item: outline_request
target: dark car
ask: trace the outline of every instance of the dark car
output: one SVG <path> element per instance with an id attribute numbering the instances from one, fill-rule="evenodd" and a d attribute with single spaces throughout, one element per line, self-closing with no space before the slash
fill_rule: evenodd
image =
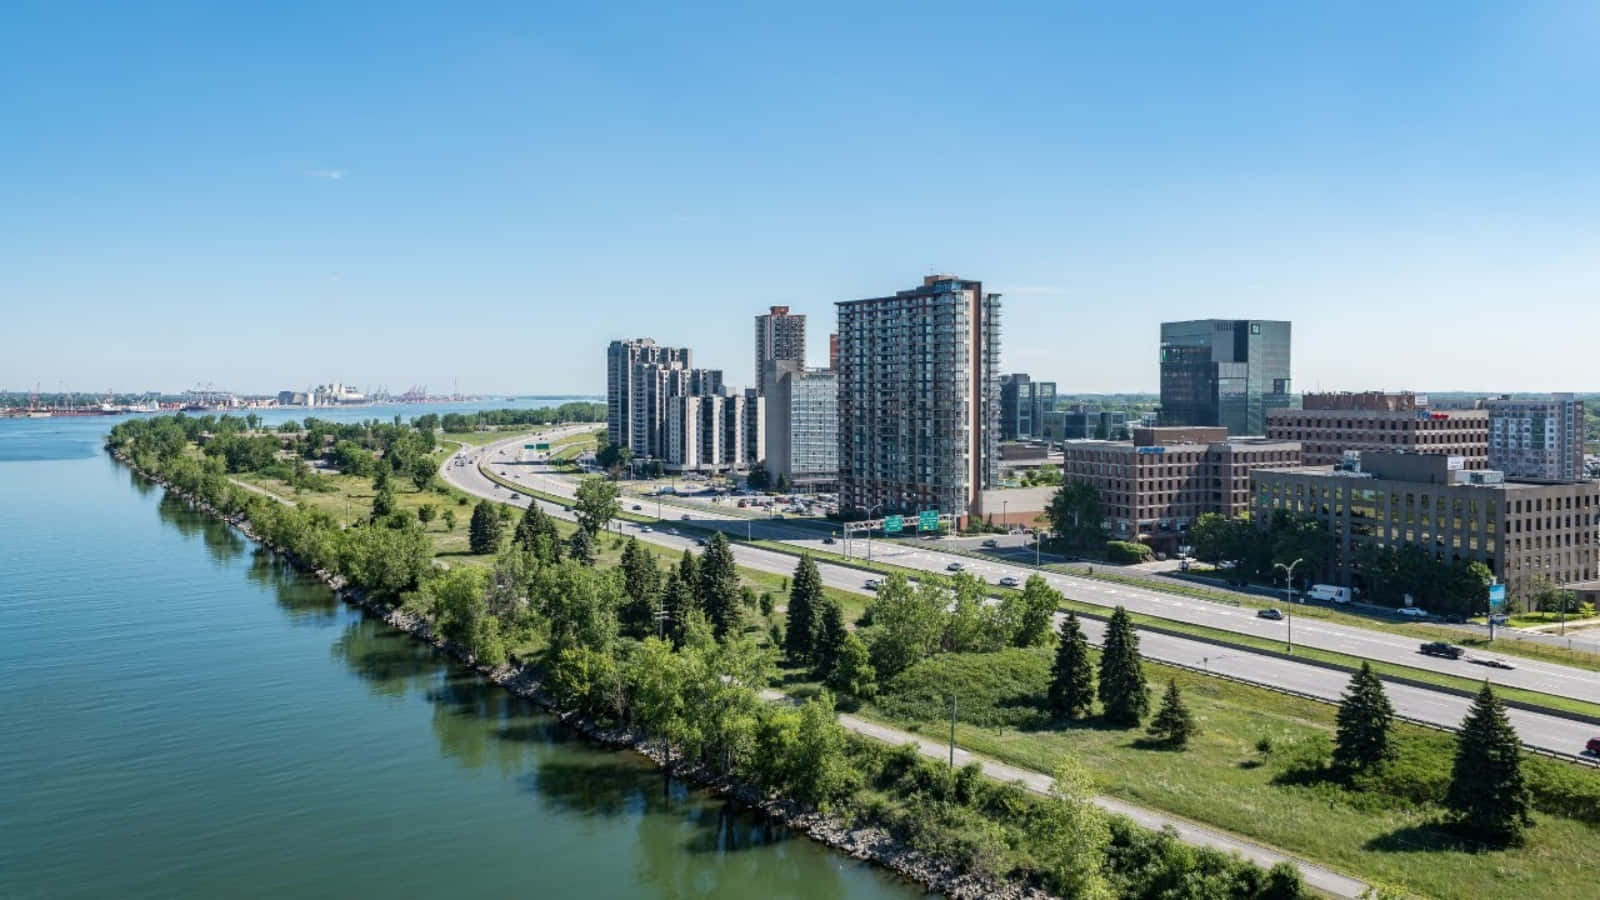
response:
<path id="1" fill-rule="evenodd" d="M 1448 614 L 1443 617 L 1443 621 L 1447 624 L 1465 624 L 1466 618 L 1459 614 Z"/>
<path id="2" fill-rule="evenodd" d="M 1436 656 L 1453 659 L 1458 659 L 1464 654 L 1464 648 L 1440 641 L 1421 643 L 1419 652 L 1426 655 Z"/>
<path id="3" fill-rule="evenodd" d="M 1588 740 L 1586 746 L 1585 753 L 1592 755 L 1600 755 L 1600 737 L 1596 737 Z"/>
<path id="4" fill-rule="evenodd" d="M 1257 616 L 1260 618 L 1274 620 L 1280 620 L 1284 618 L 1283 612 L 1275 608 L 1266 608 L 1258 611 Z"/>
<path id="5" fill-rule="evenodd" d="M 639 511 L 642 509 L 642 505 L 635 504 L 631 506 L 633 511 Z"/>
<path id="6" fill-rule="evenodd" d="M 831 545 L 836 543 L 836 539 L 830 536 L 822 538 L 822 543 L 826 545 Z"/>

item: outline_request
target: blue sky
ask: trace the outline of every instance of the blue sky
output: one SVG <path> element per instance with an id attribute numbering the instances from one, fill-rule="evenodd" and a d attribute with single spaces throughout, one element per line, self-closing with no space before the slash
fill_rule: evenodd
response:
<path id="1" fill-rule="evenodd" d="M 834 301 L 891 292 L 936 269 L 979 279 L 1005 295 L 1005 364 L 1076 392 L 1155 389 L 1158 322 L 1175 317 L 1291 318 L 1297 389 L 1600 390 L 1595 351 L 1600 325 L 1600 8 L 1592 3 L 876 4 L 413 4 L 110 4 L 12 3 L 0 10 L 0 387 L 178 389 L 201 381 L 256 392 L 331 380 L 476 391 L 600 391 L 606 340 L 640 335 L 694 347 L 698 362 L 750 382 L 751 317 L 775 302 L 809 314 L 812 360 L 824 363 Z"/>

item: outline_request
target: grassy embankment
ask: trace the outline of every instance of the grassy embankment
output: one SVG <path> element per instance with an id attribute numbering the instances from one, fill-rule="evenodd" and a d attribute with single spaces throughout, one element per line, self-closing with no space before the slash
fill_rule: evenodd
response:
<path id="1" fill-rule="evenodd" d="M 1148 748 L 1142 731 L 1110 728 L 1093 719 L 1063 727 L 1050 722 L 1039 705 L 1048 685 L 1051 650 L 934 656 L 888 682 L 881 697 L 858 714 L 927 734 L 935 745 L 948 739 L 950 693 L 957 694 L 960 719 L 955 739 L 966 749 L 1030 769 L 1047 771 L 1062 754 L 1073 754 L 1091 770 L 1102 792 L 1242 834 L 1304 857 L 1431 896 L 1470 898 L 1516 895 L 1526 900 L 1585 896 L 1600 882 L 1600 855 L 1592 850 L 1600 836 L 1600 773 L 1529 755 L 1524 764 L 1542 808 L 1525 847 L 1481 853 L 1461 848 L 1438 823 L 1443 813 L 1437 803 L 1449 778 L 1455 737 L 1426 728 L 1397 725 L 1401 756 L 1384 777 L 1363 791 L 1347 790 L 1317 766 L 1331 745 L 1335 707 L 1148 662 L 1144 666 L 1154 691 L 1175 679 L 1202 730 L 1184 753 Z"/>
<path id="2" fill-rule="evenodd" d="M 1281 642 L 1138 612 L 1130 612 L 1131 620 L 1138 626 L 1203 640 L 1213 644 L 1281 654 L 1286 648 Z M 1480 681 L 1387 662 L 1370 661 L 1373 668 L 1381 675 L 1472 693 L 1481 685 Z M 1496 691 L 1502 698 L 1578 715 L 1600 717 L 1600 704 L 1529 690 L 1497 686 Z M 875 561 L 871 562 L 822 551 L 812 551 L 819 560 L 835 562 L 884 574 L 899 573 L 911 578 L 928 578 L 930 573 Z M 1353 672 L 1365 659 L 1347 654 L 1302 646 L 1296 646 L 1293 655 L 1297 658 Z M 1102 617 L 1109 615 L 1109 607 L 1069 598 L 1062 604 L 1062 609 Z M 756 545 L 782 552 L 797 553 L 794 547 L 775 541 L 755 541 Z M 1011 589 L 992 586 L 989 593 L 999 594 Z"/>

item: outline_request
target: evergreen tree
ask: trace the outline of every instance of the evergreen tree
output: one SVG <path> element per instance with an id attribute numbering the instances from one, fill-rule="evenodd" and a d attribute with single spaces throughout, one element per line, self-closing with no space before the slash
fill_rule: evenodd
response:
<path id="1" fill-rule="evenodd" d="M 1138 649 L 1138 640 L 1126 610 L 1118 605 L 1108 623 L 1100 661 L 1098 694 L 1108 722 L 1126 727 L 1136 726 L 1148 711 L 1149 699 Z"/>
<path id="2" fill-rule="evenodd" d="M 818 608 L 817 638 L 813 646 L 812 657 L 816 677 L 823 679 L 830 677 L 836 667 L 848 634 L 841 609 L 837 602 L 824 598 Z"/>
<path id="3" fill-rule="evenodd" d="M 1183 701 L 1175 680 L 1169 680 L 1169 684 L 1157 713 L 1149 726 L 1148 733 L 1151 737 L 1174 749 L 1182 749 L 1197 730 L 1196 723 Z"/>
<path id="4" fill-rule="evenodd" d="M 562 557 L 560 535 L 555 522 L 534 500 L 525 510 L 514 531 L 513 540 L 514 544 L 532 552 L 542 563 L 549 564 L 559 563 Z"/>
<path id="5" fill-rule="evenodd" d="M 872 698 L 877 691 L 876 674 L 870 660 L 870 652 L 865 643 L 854 633 L 846 633 L 837 655 L 836 661 L 826 680 L 827 686 L 836 692 L 864 699 Z"/>
<path id="6" fill-rule="evenodd" d="M 575 530 L 569 541 L 569 554 L 572 559 L 585 566 L 592 566 L 594 562 L 593 542 L 594 538 L 588 530 L 581 527 Z"/>
<path id="7" fill-rule="evenodd" d="M 375 491 L 380 491 L 391 487 L 390 481 L 390 467 L 386 466 L 377 466 L 374 475 L 373 484 Z"/>
<path id="8" fill-rule="evenodd" d="M 469 525 L 469 548 L 473 554 L 492 554 L 498 552 L 502 529 L 502 522 L 493 502 L 486 499 L 481 501 L 475 506 Z"/>
<path id="9" fill-rule="evenodd" d="M 698 599 L 717 639 L 724 639 L 730 631 L 737 631 L 741 623 L 740 592 L 736 566 L 725 535 L 719 532 L 711 538 L 699 564 Z"/>
<path id="10" fill-rule="evenodd" d="M 816 637 L 817 625 L 816 609 L 823 597 L 821 577 L 814 560 L 809 554 L 803 554 L 796 568 L 791 585 L 788 605 L 785 641 L 785 653 L 792 662 L 802 664 L 810 662 Z"/>
<path id="11" fill-rule="evenodd" d="M 1489 843 L 1507 845 L 1520 843 L 1525 829 L 1530 825 L 1531 794 L 1521 771 L 1521 745 L 1500 702 L 1486 681 L 1460 727 L 1451 780 L 1445 800 L 1446 807 L 1452 811 L 1457 827 L 1474 838 Z"/>
<path id="12" fill-rule="evenodd" d="M 624 576 L 625 591 L 627 598 L 619 614 L 624 631 L 630 635 L 641 638 L 656 633 L 652 619 L 661 587 L 661 576 L 652 553 L 640 543 L 636 537 L 631 537 L 625 546 L 620 561 Z"/>
<path id="13" fill-rule="evenodd" d="M 1338 767 L 1347 772 L 1367 771 L 1380 766 L 1395 754 L 1390 738 L 1393 709 L 1378 677 L 1366 661 L 1352 677 L 1343 696 L 1336 717 L 1336 733 L 1333 760 Z"/>
<path id="14" fill-rule="evenodd" d="M 683 579 L 678 570 L 671 570 L 668 575 L 661 593 L 660 605 L 661 611 L 664 615 L 664 623 L 657 625 L 658 632 L 663 633 L 676 645 L 681 644 L 686 626 L 690 616 L 699 613 L 691 583 Z"/>
<path id="15" fill-rule="evenodd" d="M 1094 677 L 1087 644 L 1076 616 L 1069 611 L 1061 625 L 1049 693 L 1049 705 L 1053 714 L 1061 718 L 1071 718 L 1087 715 L 1092 711 L 1095 696 Z"/>
<path id="16" fill-rule="evenodd" d="M 696 590 L 699 582 L 697 561 L 688 549 L 685 549 L 680 559 L 677 571 L 680 580 L 692 590 Z"/>

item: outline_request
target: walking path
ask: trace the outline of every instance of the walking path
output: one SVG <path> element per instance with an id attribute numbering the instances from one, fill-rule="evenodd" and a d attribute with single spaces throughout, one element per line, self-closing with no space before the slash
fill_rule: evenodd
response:
<path id="1" fill-rule="evenodd" d="M 281 496 L 266 489 L 230 477 L 228 481 L 232 484 L 248 491 L 267 497 L 285 505 L 292 506 L 296 505 L 294 501 Z"/>
<path id="2" fill-rule="evenodd" d="M 1297 867 L 1307 885 L 1323 893 L 1340 898 L 1357 898 L 1368 888 L 1365 883 L 1333 870 L 1227 832 L 1197 824 L 1170 814 L 1102 795 L 1092 798 L 1095 804 L 1108 812 L 1127 817 L 1142 827 L 1153 830 L 1172 827 L 1184 843 L 1238 854 L 1264 869 L 1286 861 Z M 841 713 L 838 718 L 841 725 L 852 732 L 895 746 L 914 743 L 923 756 L 940 760 L 949 760 L 949 745 L 931 745 L 923 737 L 895 727 Z M 958 747 L 954 751 L 955 762 L 959 767 L 975 761 L 987 777 L 1006 783 L 1019 782 L 1030 792 L 1048 796 L 1052 786 L 1052 776 L 984 758 Z M 775 690 L 764 690 L 760 696 L 769 701 L 789 700 L 788 696 Z"/>

